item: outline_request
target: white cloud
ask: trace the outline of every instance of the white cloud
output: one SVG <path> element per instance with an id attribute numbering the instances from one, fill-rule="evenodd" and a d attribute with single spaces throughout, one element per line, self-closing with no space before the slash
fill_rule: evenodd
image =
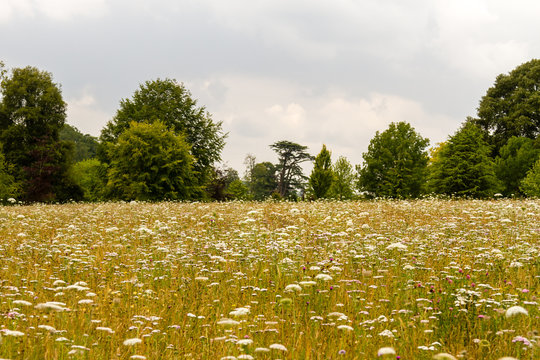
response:
<path id="1" fill-rule="evenodd" d="M 104 127 L 105 125 L 111 118 L 110 114 L 100 109 L 93 95 L 86 93 L 81 96 L 82 97 L 67 99 L 67 123 L 74 126 L 83 133 L 87 133 L 95 136 L 99 135 L 100 129 Z"/>
<path id="2" fill-rule="evenodd" d="M 453 68 L 464 72 L 470 76 L 491 79 L 497 74 L 508 71 L 523 62 L 529 60 L 530 49 L 527 41 L 522 40 L 525 34 L 518 28 L 501 31 L 504 22 L 513 16 L 507 13 L 507 7 L 502 8 L 497 5 L 497 1 L 492 2 L 484 0 L 450 1 L 440 0 L 434 3 L 434 16 L 436 24 L 436 33 L 432 40 L 432 49 L 443 63 L 447 63 Z"/>
<path id="3" fill-rule="evenodd" d="M 423 136 L 432 140 L 432 144 L 445 140 L 448 134 L 453 133 L 463 119 L 457 119 L 441 113 L 431 113 L 419 102 L 398 95 L 377 93 L 373 93 L 366 97 L 360 97 L 340 92 L 329 91 L 316 94 L 301 86 L 291 82 L 265 78 L 249 78 L 233 76 L 218 79 L 228 90 L 222 102 L 209 102 L 208 107 L 215 120 L 224 120 L 224 128 L 229 134 L 223 156 L 236 170 L 243 171 L 242 160 L 248 152 L 254 154 L 259 161 L 275 161 L 275 156 L 268 146 L 277 140 L 289 140 L 308 146 L 312 154 L 318 153 L 323 143 L 332 151 L 334 160 L 341 155 L 345 156 L 354 164 L 360 163 L 371 139 L 377 131 L 384 131 L 391 122 L 407 121 Z"/>
<path id="4" fill-rule="evenodd" d="M 33 18 L 43 16 L 50 19 L 63 21 L 70 20 L 77 17 L 96 17 L 105 14 L 108 8 L 105 0 L 0 0 L 0 22 L 7 22 L 19 18 Z"/>

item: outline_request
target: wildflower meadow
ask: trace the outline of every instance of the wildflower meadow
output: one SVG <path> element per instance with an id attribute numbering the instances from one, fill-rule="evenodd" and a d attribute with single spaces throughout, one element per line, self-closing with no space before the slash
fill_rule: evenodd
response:
<path id="1" fill-rule="evenodd" d="M 118 203 L 12 206 L 0 207 L 0 359 L 452 359 L 540 359 L 540 200 L 449 201 L 432 199 L 410 201 L 328 202 Z"/>

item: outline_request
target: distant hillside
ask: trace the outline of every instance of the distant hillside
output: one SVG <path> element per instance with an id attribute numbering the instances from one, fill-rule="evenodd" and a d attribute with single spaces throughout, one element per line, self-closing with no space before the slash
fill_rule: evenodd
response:
<path id="1" fill-rule="evenodd" d="M 87 159 L 92 158 L 96 156 L 97 148 L 99 144 L 97 138 L 92 136 L 88 134 L 83 134 L 75 127 L 69 124 L 65 124 L 59 133 L 60 140 L 69 141 L 74 143 L 74 162 L 78 162 Z"/>

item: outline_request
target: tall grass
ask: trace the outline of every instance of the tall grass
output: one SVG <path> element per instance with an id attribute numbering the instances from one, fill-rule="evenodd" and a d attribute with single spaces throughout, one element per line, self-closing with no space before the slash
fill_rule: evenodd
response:
<path id="1" fill-rule="evenodd" d="M 520 359 L 540 359 L 538 344 L 540 325 L 540 201 L 453 201 L 423 200 L 413 201 L 282 203 L 229 203 L 89 204 L 16 206 L 0 208 L 0 358 L 9 359 L 279 359 L 373 359 L 377 357 L 407 359 L 457 358 L 468 359 L 497 359 L 506 355 Z"/>

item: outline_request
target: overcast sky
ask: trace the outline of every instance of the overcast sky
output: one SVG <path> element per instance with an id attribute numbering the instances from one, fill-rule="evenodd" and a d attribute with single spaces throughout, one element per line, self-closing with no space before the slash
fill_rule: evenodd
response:
<path id="1" fill-rule="evenodd" d="M 276 161 L 268 145 L 279 140 L 290 140 L 308 146 L 312 154 L 318 153 L 323 143 L 332 151 L 333 159 L 344 155 L 354 164 L 361 163 L 362 155 L 376 131 L 384 131 L 390 122 L 407 121 L 434 145 L 453 133 L 467 116 L 474 116 L 479 102 L 498 74 L 508 72 L 521 63 L 540 57 L 540 1 L 507 0 L 211 0 L 0 0 L 0 59 L 10 68 L 31 65 L 52 73 L 55 81 L 61 84 L 64 98 L 68 104 L 68 122 L 86 133 L 97 135 L 114 114 L 122 98 L 130 98 L 141 82 L 158 78 L 173 78 L 185 84 L 199 104 L 204 106 L 229 134 L 222 159 L 243 174 L 243 159 L 248 152 L 254 154 L 258 161 Z"/>

